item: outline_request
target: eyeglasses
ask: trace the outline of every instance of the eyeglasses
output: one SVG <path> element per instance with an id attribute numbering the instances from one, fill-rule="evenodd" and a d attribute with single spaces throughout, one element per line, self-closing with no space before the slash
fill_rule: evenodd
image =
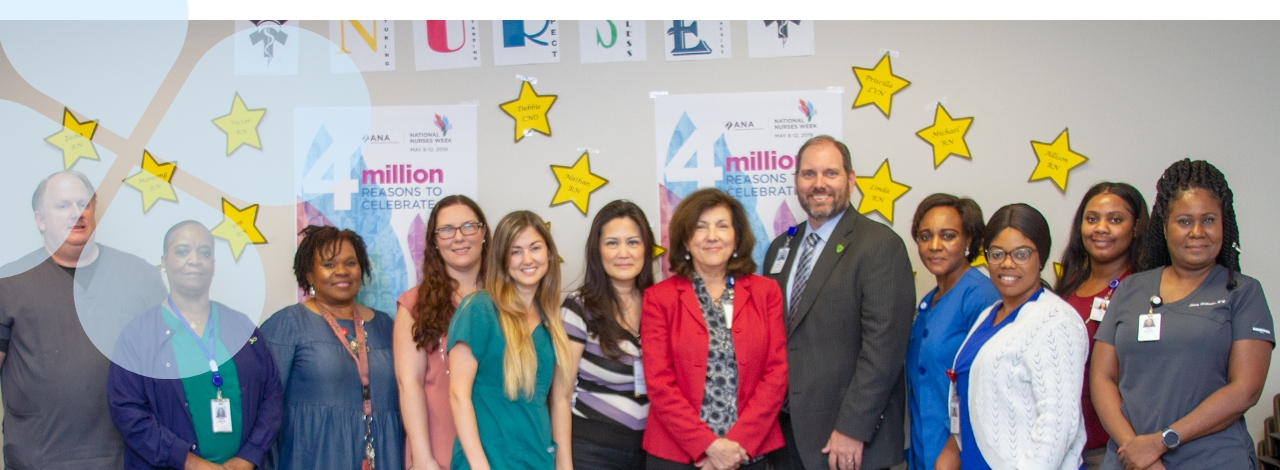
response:
<path id="1" fill-rule="evenodd" d="M 985 252 L 989 264 L 994 265 L 1001 264 L 1005 259 L 1007 255 L 1011 255 L 1012 259 L 1016 265 L 1025 265 L 1031 260 L 1032 254 L 1037 250 L 1029 247 L 1022 247 L 1009 252 L 998 250 Z"/>
<path id="2" fill-rule="evenodd" d="M 474 235 L 485 225 L 477 222 L 467 222 L 458 227 L 447 225 L 436 229 L 434 233 L 436 234 L 437 238 L 444 240 L 453 239 L 459 231 L 465 236 Z"/>

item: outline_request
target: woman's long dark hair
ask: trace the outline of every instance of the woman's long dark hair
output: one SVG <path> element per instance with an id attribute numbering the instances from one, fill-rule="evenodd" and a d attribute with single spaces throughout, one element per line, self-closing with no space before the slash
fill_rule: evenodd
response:
<path id="1" fill-rule="evenodd" d="M 575 292 L 583 304 L 582 315 L 589 335 L 596 337 L 604 354 L 611 359 L 618 359 L 623 354 L 618 344 L 626 338 L 627 332 L 621 325 L 623 309 L 623 304 L 612 285 L 611 280 L 604 268 L 600 245 L 604 226 L 611 221 L 621 218 L 628 218 L 636 224 L 640 232 L 644 251 L 640 260 L 641 270 L 635 281 L 635 289 L 642 291 L 653 284 L 654 279 L 651 253 L 654 245 L 654 237 L 644 212 L 634 203 L 624 200 L 615 200 L 603 207 L 595 217 L 586 245 L 586 272 L 584 284 Z"/>
<path id="2" fill-rule="evenodd" d="M 1203 160 L 1195 161 L 1185 159 L 1176 162 L 1167 168 L 1157 183 L 1157 194 L 1151 210 L 1151 220 L 1146 235 L 1142 266 L 1144 270 L 1169 266 L 1171 262 L 1166 238 L 1165 229 L 1171 202 L 1181 196 L 1182 192 L 1194 188 L 1207 190 L 1217 199 L 1221 206 L 1223 231 L 1220 250 L 1215 261 L 1229 269 L 1227 289 L 1232 291 L 1237 284 L 1234 274 L 1241 271 L 1239 260 L 1240 240 L 1235 212 L 1233 206 L 1233 194 L 1223 174 L 1211 164 Z"/>
<path id="3" fill-rule="evenodd" d="M 444 335 L 456 309 L 452 302 L 452 296 L 459 287 L 458 282 L 448 275 L 444 261 L 439 252 L 439 246 L 435 232 L 438 227 L 438 215 L 443 209 L 456 205 L 464 205 L 474 212 L 484 234 L 481 245 L 480 268 L 477 281 L 484 279 L 490 231 L 483 212 L 473 200 L 464 195 L 450 195 L 437 202 L 430 214 L 426 230 L 421 282 L 418 287 L 417 300 L 414 310 L 415 319 L 412 329 L 413 338 L 419 348 L 429 353 L 434 352 L 438 345 L 440 337 Z"/>
<path id="4" fill-rule="evenodd" d="M 1053 290 L 1063 299 L 1069 296 L 1091 275 L 1091 262 L 1084 245 L 1081 233 L 1081 226 L 1087 204 L 1094 198 L 1103 194 L 1112 194 L 1124 201 L 1130 214 L 1134 220 L 1134 237 L 1126 254 L 1128 267 L 1133 270 L 1138 268 L 1145 240 L 1144 236 L 1149 220 L 1145 198 L 1137 189 L 1126 183 L 1102 182 L 1091 187 L 1084 195 L 1078 207 L 1069 235 L 1069 241 L 1061 257 L 1062 273 Z"/>

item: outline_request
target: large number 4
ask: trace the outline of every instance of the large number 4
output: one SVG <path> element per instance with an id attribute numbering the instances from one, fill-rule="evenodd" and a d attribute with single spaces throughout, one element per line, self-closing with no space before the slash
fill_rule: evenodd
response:
<path id="1" fill-rule="evenodd" d="M 685 142 L 664 168 L 664 174 L 667 182 L 696 182 L 698 188 L 713 187 L 717 181 L 723 180 L 723 168 L 716 165 L 714 154 L 715 140 L 721 137 L 712 132 L 696 132 Z"/>
<path id="2" fill-rule="evenodd" d="M 328 193 L 333 195 L 333 209 L 340 211 L 351 210 L 351 195 L 358 191 L 358 182 L 351 178 L 351 160 L 361 157 L 361 149 L 357 146 L 354 153 L 349 156 L 343 156 L 343 152 L 331 148 L 333 142 L 325 128 L 320 128 L 309 152 L 313 155 L 319 153 L 319 158 L 303 172 L 301 192 L 304 197 Z"/>

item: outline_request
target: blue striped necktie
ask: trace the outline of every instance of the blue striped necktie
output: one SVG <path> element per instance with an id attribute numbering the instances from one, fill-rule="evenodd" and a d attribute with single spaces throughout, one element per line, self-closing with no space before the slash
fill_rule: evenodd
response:
<path id="1" fill-rule="evenodd" d="M 798 305 L 804 290 L 812 268 L 812 263 L 814 256 L 814 248 L 819 237 L 816 232 L 811 232 L 805 239 L 805 243 L 796 268 L 797 269 L 793 284 L 787 318 L 789 320 L 794 316 L 798 309 Z"/>

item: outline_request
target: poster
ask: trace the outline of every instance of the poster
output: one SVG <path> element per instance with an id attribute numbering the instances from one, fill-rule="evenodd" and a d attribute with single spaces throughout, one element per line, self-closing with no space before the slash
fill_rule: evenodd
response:
<path id="1" fill-rule="evenodd" d="M 668 239 L 668 224 L 674 209 L 685 196 L 700 188 L 717 187 L 739 200 L 745 208 L 757 243 L 750 256 L 762 267 L 764 253 L 773 238 L 806 217 L 794 193 L 795 152 L 808 138 L 825 134 L 841 140 L 841 94 L 837 91 L 810 91 L 681 95 L 663 95 L 655 97 L 656 164 L 659 186 L 661 246 L 669 246 L 675 242 Z M 664 274 L 667 262 L 664 257 Z"/>
<path id="2" fill-rule="evenodd" d="M 678 61 L 720 59 L 726 59 L 732 56 L 732 44 L 730 32 L 730 25 L 728 21 L 699 20 L 665 20 L 664 25 L 664 44 L 666 61 Z"/>
<path id="3" fill-rule="evenodd" d="M 630 62 L 647 60 L 645 21 L 621 20 L 584 20 L 579 22 L 581 53 L 581 63 Z"/>
<path id="4" fill-rule="evenodd" d="M 815 22 L 810 20 L 747 20 L 748 57 L 755 58 L 799 56 L 810 56 L 815 54 L 814 45 L 815 39 Z"/>
<path id="5" fill-rule="evenodd" d="M 298 108 L 294 113 L 295 188 L 300 200 L 297 205 L 298 229 L 312 224 L 351 229 L 361 235 L 367 247 L 372 269 L 357 299 L 363 304 L 390 313 L 395 312 L 395 298 L 418 282 L 426 222 L 435 203 L 446 195 L 461 194 L 478 198 L 476 105 L 431 106 L 324 108 Z"/>
<path id="6" fill-rule="evenodd" d="M 547 63 L 560 63 L 559 23 L 555 20 L 495 20 L 493 24 L 494 64 L 500 66 Z"/>
<path id="7" fill-rule="evenodd" d="M 395 71 L 395 41 L 394 20 L 330 20 L 331 61 L 331 73 Z M 351 63 L 355 65 L 354 69 L 338 58 L 343 56 L 348 57 Z"/>
<path id="8" fill-rule="evenodd" d="M 234 75 L 298 75 L 298 68 L 300 36 L 296 20 L 236 20 L 235 24 L 234 55 Z"/>
<path id="9" fill-rule="evenodd" d="M 425 20 L 427 21 L 412 21 L 413 27 L 415 66 L 416 71 L 451 69 L 477 67 L 481 65 L 478 27 L 476 20 Z"/>

